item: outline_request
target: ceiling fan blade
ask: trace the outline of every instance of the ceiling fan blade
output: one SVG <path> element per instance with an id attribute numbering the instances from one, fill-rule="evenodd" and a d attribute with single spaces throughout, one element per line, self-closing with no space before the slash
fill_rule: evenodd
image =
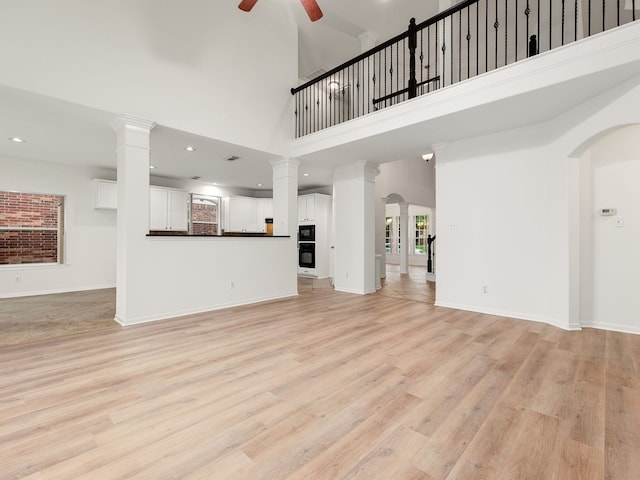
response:
<path id="1" fill-rule="evenodd" d="M 323 17 L 323 13 L 315 0 L 300 0 L 311 21 L 313 22 L 318 20 Z"/>
<path id="2" fill-rule="evenodd" d="M 254 7 L 258 0 L 242 0 L 238 6 L 239 9 L 248 12 Z"/>

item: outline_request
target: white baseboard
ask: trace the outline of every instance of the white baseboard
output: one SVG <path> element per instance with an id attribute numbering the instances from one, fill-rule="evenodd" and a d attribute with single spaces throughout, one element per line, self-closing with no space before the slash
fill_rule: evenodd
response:
<path id="1" fill-rule="evenodd" d="M 482 307 L 460 304 L 449 302 L 436 301 L 434 306 L 450 308 L 486 314 L 510 318 L 544 323 L 564 330 L 573 331 L 582 329 L 580 325 L 565 323 L 553 318 L 527 314 L 519 312 L 507 311 Z"/>
<path id="2" fill-rule="evenodd" d="M 273 297 L 258 297 L 244 300 L 237 302 L 231 302 L 222 304 L 210 305 L 198 308 L 181 310 L 169 312 L 164 312 L 159 314 L 128 319 L 124 319 L 116 314 L 115 321 L 122 326 L 130 326 L 164 320 L 196 314 L 210 312 L 227 308 L 235 307 L 269 301 L 298 296 L 298 292 L 294 291 Z"/>
<path id="3" fill-rule="evenodd" d="M 96 290 L 115 288 L 115 284 L 109 284 L 105 285 L 99 285 L 80 287 L 73 287 L 58 289 L 51 289 L 45 290 L 24 292 L 4 293 L 0 294 L 0 298 L 4 299 L 7 298 L 12 298 L 33 296 L 53 294 L 66 293 Z"/>

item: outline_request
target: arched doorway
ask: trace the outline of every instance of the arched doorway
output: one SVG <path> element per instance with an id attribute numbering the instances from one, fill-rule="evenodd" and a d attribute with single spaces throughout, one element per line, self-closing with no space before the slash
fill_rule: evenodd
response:
<path id="1" fill-rule="evenodd" d="M 580 210 L 579 245 L 579 318 L 581 326 L 629 332 L 640 333 L 640 295 L 640 203 L 640 125 L 629 125 L 605 132 L 591 139 L 583 145 L 579 159 Z"/>

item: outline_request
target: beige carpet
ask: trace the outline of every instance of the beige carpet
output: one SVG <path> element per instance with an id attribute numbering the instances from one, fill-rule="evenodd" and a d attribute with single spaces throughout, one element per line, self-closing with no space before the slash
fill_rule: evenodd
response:
<path id="1" fill-rule="evenodd" d="M 95 330 L 120 328 L 114 320 L 115 310 L 115 289 L 102 289 L 87 291 L 35 296 L 0 299 L 0 347 L 44 340 Z"/>

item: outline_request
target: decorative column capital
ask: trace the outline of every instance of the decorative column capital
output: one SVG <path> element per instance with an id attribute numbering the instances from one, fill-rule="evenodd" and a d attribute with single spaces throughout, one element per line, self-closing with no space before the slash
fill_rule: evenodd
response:
<path id="1" fill-rule="evenodd" d="M 111 126 L 117 132 L 121 131 L 124 128 L 131 128 L 150 133 L 152 129 L 156 126 L 155 122 L 139 117 L 128 114 L 120 114 L 114 121 Z"/>
<path id="2" fill-rule="evenodd" d="M 298 168 L 300 163 L 298 159 L 292 158 L 280 158 L 269 161 L 271 165 L 274 180 L 280 178 L 297 178 L 298 174 Z"/>

